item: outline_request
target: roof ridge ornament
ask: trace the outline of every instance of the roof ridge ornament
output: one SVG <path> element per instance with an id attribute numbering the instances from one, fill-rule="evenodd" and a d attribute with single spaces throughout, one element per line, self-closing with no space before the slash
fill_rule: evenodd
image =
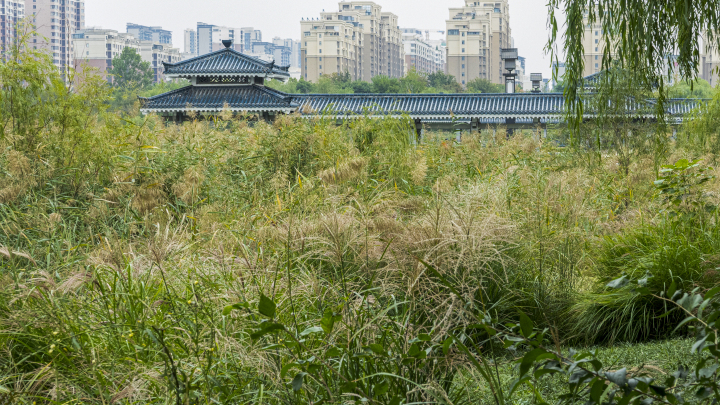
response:
<path id="1" fill-rule="evenodd" d="M 233 41 L 231 40 L 223 40 L 221 41 L 224 46 L 229 49 L 232 45 Z"/>

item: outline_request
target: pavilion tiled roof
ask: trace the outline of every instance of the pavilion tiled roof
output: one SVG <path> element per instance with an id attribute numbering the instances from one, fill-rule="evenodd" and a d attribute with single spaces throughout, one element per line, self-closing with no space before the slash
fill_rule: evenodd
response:
<path id="1" fill-rule="evenodd" d="M 368 114 L 383 115 L 402 115 L 406 114 L 415 119 L 442 119 L 453 115 L 459 118 L 479 118 L 492 122 L 498 119 L 530 119 L 535 118 L 546 120 L 560 116 L 564 113 L 565 100 L 562 93 L 521 93 L 507 94 L 500 94 L 316 94 L 294 95 L 292 100 L 300 105 L 300 112 L 306 115 L 323 114 L 338 116 L 355 116 Z M 668 103 L 667 113 L 672 116 L 684 115 L 697 106 L 699 100 L 672 99 Z M 653 99 L 646 103 L 647 114 L 652 114 Z M 588 115 L 593 115 L 588 111 Z"/>
<path id="2" fill-rule="evenodd" d="M 231 75 L 236 76 L 241 75 L 270 77 L 279 78 L 290 78 L 289 67 L 275 66 L 274 62 L 267 62 L 241 53 L 231 48 L 225 48 L 221 50 L 172 64 L 163 62 L 165 69 L 164 74 L 169 77 L 214 76 L 212 75 L 227 76 Z"/>
<path id="3" fill-rule="evenodd" d="M 149 98 L 141 98 L 141 109 L 145 112 L 207 111 L 208 112 L 222 111 L 227 106 L 230 110 L 258 112 L 267 111 L 280 111 L 291 114 L 299 105 L 294 103 L 289 95 L 268 88 L 260 85 L 245 85 L 243 86 L 189 86 Z"/>
<path id="4" fill-rule="evenodd" d="M 554 115 L 562 112 L 563 102 L 562 94 L 549 94 L 518 93 L 514 94 L 352 94 L 314 94 L 297 96 L 292 99 L 302 106 L 300 111 L 335 112 L 339 115 L 362 115 L 367 113 L 396 115 L 401 114 L 408 114 L 415 118 L 440 118 L 447 117 L 451 114 L 459 117 L 480 116 L 499 116 L 511 118 L 516 116 L 541 115 Z"/>
<path id="5" fill-rule="evenodd" d="M 432 120 L 445 120 L 449 119 L 464 120 L 476 118 L 483 123 L 503 123 L 507 119 L 530 123 L 535 119 L 545 122 L 555 121 L 564 114 L 564 97 L 562 93 L 469 94 L 286 94 L 260 85 L 216 86 L 190 86 L 142 100 L 142 111 L 166 112 L 191 110 L 200 111 L 221 111 L 226 104 L 233 111 L 281 111 L 287 113 L 298 111 L 303 115 L 326 115 L 336 117 L 356 117 L 369 114 L 379 116 L 408 116 L 413 119 Z M 688 113 L 703 100 L 689 99 L 672 99 L 667 101 L 667 115 L 678 118 Z M 642 108 L 635 106 L 638 116 L 654 116 L 654 100 L 647 100 Z M 586 116 L 592 117 L 592 111 L 586 111 Z"/>

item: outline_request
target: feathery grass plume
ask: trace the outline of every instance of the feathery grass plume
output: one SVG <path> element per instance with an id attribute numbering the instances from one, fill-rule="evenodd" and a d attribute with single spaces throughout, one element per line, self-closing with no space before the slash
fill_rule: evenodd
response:
<path id="1" fill-rule="evenodd" d="M 186 109 L 186 115 L 189 117 L 191 121 L 193 121 L 198 117 L 198 113 L 195 109 L 194 111 L 192 104 L 188 103 L 187 103 L 185 107 Z"/>
<path id="2" fill-rule="evenodd" d="M 324 170 L 317 175 L 325 184 L 337 184 L 356 179 L 363 174 L 363 170 L 366 166 L 368 161 L 367 157 L 353 157 L 337 164 L 335 167 Z"/>
<path id="3" fill-rule="evenodd" d="M 228 103 L 226 102 L 225 102 L 222 109 L 220 114 L 218 115 L 220 119 L 224 121 L 228 121 L 232 119 L 233 117 L 233 113 Z"/>
<path id="4" fill-rule="evenodd" d="M 10 150 L 7 154 L 7 166 L 8 170 L 13 177 L 20 179 L 31 174 L 31 164 L 29 159 L 24 155 L 20 152 L 15 150 Z"/>
<path id="5" fill-rule="evenodd" d="M 206 178 L 199 167 L 191 167 L 186 169 L 182 177 L 172 188 L 174 195 L 187 204 L 191 204 L 194 202 L 199 200 L 199 196 L 201 191 L 201 187 Z"/>
<path id="6" fill-rule="evenodd" d="M 411 177 L 413 181 L 416 185 L 422 185 L 425 181 L 426 175 L 427 177 L 428 167 L 427 162 L 425 156 L 418 154 L 414 156 L 415 162 L 414 167 L 411 172 Z"/>
<path id="7" fill-rule="evenodd" d="M 132 207 L 142 214 L 148 214 L 156 208 L 166 203 L 166 196 L 163 190 L 158 186 L 138 186 L 140 187 L 135 187 L 134 194 L 132 198 Z"/>
<path id="8" fill-rule="evenodd" d="M 12 259 L 15 257 L 23 258 L 35 264 L 37 262 L 27 253 L 11 249 L 7 247 L 0 245 L 0 257 L 4 257 L 8 259 Z"/>
<path id="9" fill-rule="evenodd" d="M 8 203 L 13 202 L 21 196 L 27 191 L 27 187 L 23 184 L 17 184 L 11 185 L 0 189 L 0 203 Z"/>

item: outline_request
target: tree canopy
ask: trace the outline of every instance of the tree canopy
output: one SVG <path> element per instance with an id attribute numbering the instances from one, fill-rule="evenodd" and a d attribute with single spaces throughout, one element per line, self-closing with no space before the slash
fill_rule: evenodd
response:
<path id="1" fill-rule="evenodd" d="M 119 56 L 113 59 L 113 67 L 107 71 L 113 76 L 113 82 L 114 86 L 122 88 L 135 88 L 144 89 L 151 86 L 154 78 L 153 72 L 150 66 L 150 62 L 143 61 L 140 55 L 132 48 L 126 47 Z"/>
<path id="2" fill-rule="evenodd" d="M 369 82 L 358 80 L 353 81 L 348 73 L 324 75 L 319 78 L 317 82 L 312 82 L 302 79 L 290 79 L 285 83 L 274 80 L 266 82 L 268 86 L 280 91 L 292 94 L 308 94 L 327 93 L 334 94 L 353 93 L 357 94 L 370 93 L 411 93 L 415 94 L 426 93 L 461 93 L 466 92 L 453 76 L 439 71 L 428 75 L 411 69 L 403 78 L 393 78 L 383 75 L 376 76 Z M 499 85 L 490 84 L 483 89 L 488 89 L 492 86 L 503 87 Z"/>
<path id="3" fill-rule="evenodd" d="M 472 80 L 467 83 L 467 93 L 504 93 L 506 88 L 502 85 L 493 83 L 488 80 L 480 78 L 475 78 L 477 79 Z"/>
<path id="4" fill-rule="evenodd" d="M 720 11 L 717 0 L 549 0 L 549 24 L 551 31 L 547 47 L 554 61 L 558 62 L 558 55 L 565 54 L 566 71 L 563 77 L 566 102 L 569 108 L 568 118 L 573 127 L 577 127 L 582 120 L 583 108 L 579 96 L 584 68 L 584 52 L 583 39 L 586 25 L 598 25 L 605 46 L 602 64 L 603 70 L 616 65 L 640 75 L 641 81 L 659 89 L 658 113 L 662 112 L 667 90 L 667 66 L 675 70 L 673 64 L 666 63 L 669 55 L 676 55 L 677 73 L 687 81 L 697 77 L 701 54 L 706 50 L 701 47 L 707 46 L 717 49 L 720 42 Z M 558 18 L 563 13 L 566 19 L 564 31 L 560 32 Z M 556 45 L 562 37 L 562 52 Z M 701 37 L 705 38 L 702 42 L 697 40 Z"/>

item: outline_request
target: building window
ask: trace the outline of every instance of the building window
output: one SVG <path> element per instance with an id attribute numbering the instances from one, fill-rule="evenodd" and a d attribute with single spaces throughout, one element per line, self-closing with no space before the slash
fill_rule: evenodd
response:
<path id="1" fill-rule="evenodd" d="M 595 39 L 595 43 L 598 44 L 599 42 L 599 40 L 597 39 Z"/>
<path id="2" fill-rule="evenodd" d="M 465 56 L 462 56 L 461 59 L 463 62 L 465 60 Z"/>
<path id="3" fill-rule="evenodd" d="M 597 68 L 599 67 L 597 62 L 595 65 L 596 69 Z"/>
<path id="4" fill-rule="evenodd" d="M 465 44 L 465 40 L 462 40 L 462 44 L 464 45 Z"/>
<path id="5" fill-rule="evenodd" d="M 464 53 L 465 52 L 465 48 L 462 48 L 462 52 Z"/>
<path id="6" fill-rule="evenodd" d="M 598 55 L 595 55 L 595 60 L 598 60 Z"/>
<path id="7" fill-rule="evenodd" d="M 448 30 L 448 35 L 459 35 L 459 30 L 457 29 L 451 29 L 453 30 Z"/>
<path id="8" fill-rule="evenodd" d="M 319 57 L 319 61 L 322 61 L 322 57 Z"/>
<path id="9" fill-rule="evenodd" d="M 319 69 L 322 69 L 322 65 L 319 65 Z"/>
<path id="10" fill-rule="evenodd" d="M 465 69 L 465 64 L 462 64 L 462 69 Z"/>
<path id="11" fill-rule="evenodd" d="M 463 80 L 462 82 L 463 86 L 465 84 L 465 80 Z"/>

